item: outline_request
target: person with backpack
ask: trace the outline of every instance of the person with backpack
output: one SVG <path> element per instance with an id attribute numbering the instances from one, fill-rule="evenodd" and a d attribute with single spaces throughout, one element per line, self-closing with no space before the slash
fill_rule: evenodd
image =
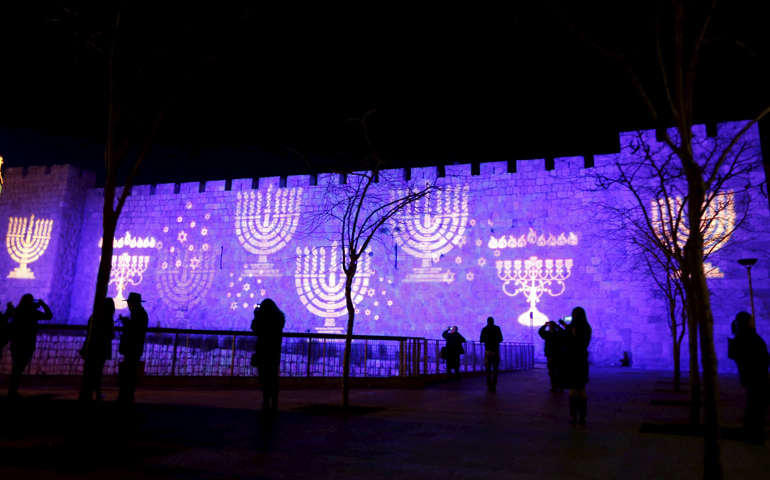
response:
<path id="1" fill-rule="evenodd" d="M 465 353 L 464 349 L 462 345 L 466 340 L 458 331 L 457 325 L 452 327 L 448 327 L 447 330 L 442 333 L 442 337 L 446 340 L 446 345 L 443 350 L 444 353 L 443 357 L 446 361 L 447 369 L 447 379 L 451 381 L 451 371 L 456 370 L 456 381 L 460 381 L 460 356 Z"/>
<path id="2" fill-rule="evenodd" d="M 736 336 L 729 341 L 728 356 L 736 362 L 742 386 L 747 389 L 747 402 L 745 410 L 743 427 L 745 436 L 750 443 L 759 444 L 764 443 L 765 436 L 764 431 L 765 420 L 770 404 L 770 356 L 766 343 L 756 331 L 755 320 L 748 312 L 743 311 L 738 313 L 733 323 L 733 332 Z"/>

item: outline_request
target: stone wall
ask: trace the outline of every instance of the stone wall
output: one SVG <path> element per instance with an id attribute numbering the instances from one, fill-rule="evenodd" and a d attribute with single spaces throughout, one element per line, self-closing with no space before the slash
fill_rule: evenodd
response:
<path id="1" fill-rule="evenodd" d="M 624 267 L 625 252 L 614 243 L 595 215 L 596 205 L 623 193 L 595 190 L 590 173 L 608 168 L 615 156 L 595 157 L 596 166 L 585 170 L 582 158 L 556 158 L 554 170 L 546 170 L 545 160 L 520 161 L 516 173 L 507 173 L 507 162 L 482 163 L 479 176 L 472 174 L 470 165 L 445 166 L 445 175 L 439 178 L 437 168 L 411 169 L 411 185 L 430 180 L 443 189 L 432 198 L 432 221 L 421 215 L 403 218 L 379 233 L 359 277 L 355 333 L 438 338 L 447 325 L 457 325 L 466 338 L 476 340 L 489 315 L 502 327 L 506 340 L 541 344 L 536 331 L 546 317 L 554 320 L 569 314 L 576 305 L 584 306 L 593 329 L 590 360 L 597 364 L 617 364 L 627 351 L 638 368 L 672 368 L 671 340 L 664 301 L 654 296 L 648 279 Z M 315 186 L 307 176 L 261 179 L 254 190 L 252 179 L 176 184 L 135 186 L 118 225 L 111 296 L 126 296 L 131 290 L 142 293 L 152 326 L 248 330 L 254 308 L 263 298 L 273 298 L 287 315 L 287 330 L 297 332 L 340 332 L 346 323 L 344 305 L 340 302 L 342 274 L 329 272 L 337 234 L 335 224 L 322 216 L 323 206 L 339 181 L 338 175 L 319 175 Z M 730 322 L 737 311 L 749 308 L 746 270 L 734 261 L 748 256 L 761 259 L 753 273 L 759 332 L 768 338 L 770 302 L 767 201 L 756 205 L 748 220 L 711 259 L 724 275 L 709 281 L 716 323 L 715 336 L 721 371 L 734 371 L 733 363 L 725 357 Z M 92 189 L 85 194 L 79 249 L 59 253 L 64 259 L 77 259 L 68 323 L 87 322 L 100 253 L 102 190 Z M 554 280 L 536 304 L 532 329 L 529 320 L 530 305 L 514 284 L 501 278 L 508 260 L 511 268 L 534 257 L 544 261 L 542 271 L 561 268 L 563 281 Z M 404 171 L 383 172 L 376 193 L 388 197 L 390 187 L 405 188 Z M 445 228 L 438 232 L 427 232 L 438 217 Z M 747 138 L 758 146 L 758 134 L 755 128 Z M 6 256 L 1 265 L 7 271 L 14 266 Z M 14 182 L 9 178 L 7 189 L 10 194 Z M 631 155 L 627 148 L 618 155 Z"/>
<path id="2" fill-rule="evenodd" d="M 4 229 L 10 229 L 11 219 L 25 220 L 28 224 L 34 214 L 34 222 L 52 221 L 47 241 L 42 239 L 34 246 L 30 246 L 39 257 L 27 266 L 31 273 L 20 275 L 28 278 L 9 278 L 9 274 L 21 266 L 9 255 L 14 243 L 27 239 L 9 239 L 9 230 L 4 230 L 7 254 L 0 255 L 0 300 L 5 310 L 5 303 L 9 301 L 17 303 L 23 294 L 31 293 L 37 298 L 43 298 L 51 307 L 57 320 L 68 319 L 76 271 L 86 193 L 94 187 L 95 174 L 83 171 L 69 165 L 55 165 L 50 167 L 30 167 L 26 172 L 21 168 L 8 168 L 5 173 L 5 187 L 0 198 L 0 217 Z M 27 225 L 24 233 L 34 233 L 34 226 Z M 17 247 L 25 248 L 21 243 Z"/>

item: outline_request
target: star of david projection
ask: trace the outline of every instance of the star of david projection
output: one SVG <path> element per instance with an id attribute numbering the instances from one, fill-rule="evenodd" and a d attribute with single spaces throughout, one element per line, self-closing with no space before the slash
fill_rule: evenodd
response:
<path id="1" fill-rule="evenodd" d="M 244 284 L 243 289 L 245 291 L 249 291 L 250 289 L 250 284 Z"/>
<path id="2" fill-rule="evenodd" d="M 200 267 L 201 265 L 201 259 L 194 257 L 195 258 L 191 259 L 191 263 L 190 265 L 192 269 L 196 269 Z"/>
<path id="3" fill-rule="evenodd" d="M 474 278 L 474 274 L 471 272 L 470 272 L 466 274 L 466 278 L 468 281 L 472 281 Z"/>
<path id="4" fill-rule="evenodd" d="M 183 231 L 179 233 L 178 237 L 178 241 L 181 243 L 183 243 L 187 241 L 187 234 Z"/>
<path id="5" fill-rule="evenodd" d="M 486 259 L 484 258 L 479 258 L 477 263 L 478 263 L 479 266 L 485 266 L 486 264 Z"/>

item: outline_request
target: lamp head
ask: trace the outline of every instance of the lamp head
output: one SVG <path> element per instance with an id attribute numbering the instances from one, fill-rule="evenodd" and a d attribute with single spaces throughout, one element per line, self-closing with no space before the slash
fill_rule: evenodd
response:
<path id="1" fill-rule="evenodd" d="M 746 259 L 739 259 L 738 262 L 740 264 L 747 268 L 749 268 L 753 266 L 759 260 L 755 258 L 748 258 Z"/>

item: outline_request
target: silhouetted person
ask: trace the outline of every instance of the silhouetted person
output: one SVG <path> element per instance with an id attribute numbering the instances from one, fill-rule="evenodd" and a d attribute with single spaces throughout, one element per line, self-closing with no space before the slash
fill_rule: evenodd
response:
<path id="1" fill-rule="evenodd" d="M 256 366 L 258 370 L 258 381 L 262 385 L 263 397 L 262 411 L 277 412 L 278 382 L 280 370 L 282 335 L 285 322 L 285 316 L 272 299 L 265 298 L 254 311 L 254 318 L 251 325 L 251 330 L 256 334 L 257 338 L 255 354 L 256 358 Z"/>
<path id="2" fill-rule="evenodd" d="M 495 325 L 493 317 L 488 317 L 487 324 L 482 330 L 480 336 L 480 343 L 484 343 L 485 347 L 484 362 L 486 373 L 488 391 L 492 392 L 496 392 L 496 387 L 500 362 L 499 345 L 503 340 L 503 336 L 500 327 Z"/>
<path id="3" fill-rule="evenodd" d="M 452 326 L 442 333 L 442 337 L 446 340 L 445 353 L 445 357 L 447 368 L 447 379 L 452 379 L 451 372 L 454 368 L 456 372 L 456 381 L 460 381 L 460 356 L 465 353 L 462 344 L 467 342 L 466 340 L 462 335 L 458 333 L 458 326 Z"/>
<path id="4" fill-rule="evenodd" d="M 569 389 L 569 405 L 572 424 L 577 423 L 582 425 L 586 423 L 587 398 L 585 389 L 589 379 L 588 348 L 592 335 L 592 330 L 587 320 L 585 310 L 581 307 L 575 307 L 572 312 L 572 322 L 565 327 L 564 340 L 564 353 L 565 371 L 564 387 Z"/>
<path id="5" fill-rule="evenodd" d="M 14 308 L 12 302 L 8 302 L 7 305 L 6 311 L 0 315 L 0 358 L 2 358 L 2 352 L 5 347 L 9 342 L 11 337 L 11 333 L 9 321 L 13 314 Z"/>
<path id="6" fill-rule="evenodd" d="M 555 392 L 559 391 L 563 392 L 563 364 L 563 345 L 564 329 L 552 321 L 548 321 L 538 331 L 539 336 L 545 340 L 544 352 L 547 359 L 547 365 L 551 386 L 550 391 Z"/>
<path id="7" fill-rule="evenodd" d="M 83 377 L 79 400 L 91 401 L 94 393 L 97 401 L 102 400 L 101 385 L 103 368 L 106 361 L 112 358 L 112 341 L 114 337 L 114 318 L 115 308 L 114 299 L 107 297 L 104 302 L 95 321 L 92 315 L 88 322 L 88 334 L 80 352 L 85 361 L 83 369 Z"/>
<path id="8" fill-rule="evenodd" d="M 38 321 L 53 319 L 51 310 L 43 300 L 35 300 L 32 294 L 24 294 L 18 305 L 13 311 L 13 318 L 11 324 L 11 335 L 10 346 L 13 363 L 12 370 L 9 380 L 9 398 L 19 398 L 18 389 L 23 372 L 30 362 L 36 347 L 36 340 Z M 43 309 L 42 313 L 39 308 Z"/>
<path id="9" fill-rule="evenodd" d="M 120 317 L 123 324 L 123 332 L 120 339 L 119 352 L 123 357 L 119 370 L 119 378 L 120 388 L 117 401 L 128 404 L 133 404 L 135 390 L 138 383 L 137 373 L 144 347 L 148 325 L 148 315 L 142 305 L 141 294 L 132 292 L 127 299 L 127 303 L 130 313 L 130 317 Z"/>
<path id="10" fill-rule="evenodd" d="M 770 366 L 770 355 L 765 342 L 756 332 L 754 319 L 748 312 L 740 312 L 733 323 L 737 328 L 734 339 L 730 340 L 729 357 L 736 361 L 742 386 L 747 389 L 747 402 L 744 415 L 744 431 L 748 440 L 753 443 L 763 443 L 765 437 L 764 430 L 765 420 L 770 402 L 770 377 L 768 373 Z"/>

